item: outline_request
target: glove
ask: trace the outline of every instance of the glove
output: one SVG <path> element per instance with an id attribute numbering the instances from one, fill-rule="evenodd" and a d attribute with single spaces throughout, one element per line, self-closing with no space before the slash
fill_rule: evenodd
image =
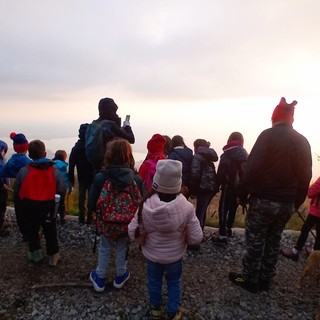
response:
<path id="1" fill-rule="evenodd" d="M 130 122 L 127 120 L 126 119 L 123 123 L 123 127 L 130 126 Z"/>

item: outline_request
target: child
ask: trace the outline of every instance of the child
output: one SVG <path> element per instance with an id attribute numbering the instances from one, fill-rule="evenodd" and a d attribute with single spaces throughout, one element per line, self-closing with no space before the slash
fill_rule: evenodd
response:
<path id="1" fill-rule="evenodd" d="M 314 226 L 316 226 L 316 236 L 314 245 L 312 250 L 320 250 L 320 177 L 308 188 L 308 198 L 311 198 L 310 204 L 309 213 L 302 227 L 301 232 L 296 244 L 293 248 L 282 248 L 281 253 L 286 257 L 295 261 L 297 261 L 300 253 L 308 237 L 309 233 Z"/>
<path id="2" fill-rule="evenodd" d="M 148 152 L 146 158 L 139 168 L 139 174 L 141 177 L 147 192 L 150 192 L 152 189 L 152 180 L 155 173 L 156 164 L 158 160 L 167 158 L 164 152 L 164 149 L 167 141 L 165 137 L 159 134 L 154 134 L 150 140 L 148 141 L 147 146 Z"/>
<path id="3" fill-rule="evenodd" d="M 221 194 L 219 202 L 219 236 L 212 239 L 213 243 L 218 244 L 227 244 L 227 237 L 232 237 L 232 229 L 235 218 L 238 205 L 237 200 L 237 193 L 243 173 L 244 168 L 248 155 L 243 146 L 244 141 L 243 136 L 240 132 L 232 132 L 229 137 L 227 143 L 223 148 L 224 153 L 221 155 L 217 173 L 217 189 L 221 189 Z"/>
<path id="4" fill-rule="evenodd" d="M 10 158 L 0 171 L 0 177 L 15 178 L 19 170 L 31 162 L 31 160 L 26 154 L 28 150 L 28 141 L 23 133 L 19 133 L 17 134 L 13 132 L 10 135 L 10 137 L 13 141 L 13 147 L 15 152 Z M 16 205 L 19 202 L 15 202 L 15 211 L 16 218 L 17 224 L 22 235 L 24 242 L 29 241 L 26 235 L 26 231 L 24 228 L 25 223 L 24 222 L 24 217 L 21 213 L 20 207 Z"/>
<path id="5" fill-rule="evenodd" d="M 65 192 L 65 188 L 63 184 L 62 178 L 58 170 L 53 167 L 54 162 L 46 157 L 45 144 L 39 140 L 35 140 L 30 142 L 28 149 L 29 155 L 33 161 L 28 165 L 21 169 L 17 175 L 14 185 L 15 201 L 18 201 L 21 212 L 25 217 L 26 229 L 29 240 L 29 244 L 28 261 L 37 263 L 43 260 L 39 235 L 39 229 L 42 227 L 46 241 L 46 248 L 50 266 L 55 266 L 60 258 L 57 236 L 55 210 L 55 194 Z"/>
<path id="6" fill-rule="evenodd" d="M 66 162 L 67 156 L 67 154 L 65 150 L 57 150 L 53 159 L 55 163 L 53 166 L 58 169 L 63 179 L 64 186 L 66 191 L 64 193 L 60 194 L 60 201 L 58 209 L 58 211 L 60 218 L 60 222 L 62 225 L 65 224 L 65 213 L 66 209 L 65 206 L 65 202 L 69 200 L 67 198 L 66 200 L 66 195 L 71 192 L 71 185 L 69 181 L 67 170 L 68 166 L 68 163 Z"/>
<path id="7" fill-rule="evenodd" d="M 8 179 L 6 178 L 0 178 L 0 237 L 4 237 L 9 235 L 9 231 L 4 229 L 4 222 L 7 204 L 8 192 Z M 7 152 L 8 148 L 7 144 L 3 141 L 0 140 L 0 170 L 5 166 L 4 157 Z"/>
<path id="8" fill-rule="evenodd" d="M 197 197 L 196 208 L 196 214 L 200 222 L 202 231 L 205 225 L 207 209 L 211 201 L 217 192 L 216 170 L 215 167 L 214 162 L 218 161 L 218 156 L 216 152 L 213 148 L 210 148 L 210 143 L 204 139 L 196 139 L 194 142 L 194 154 L 191 163 L 190 190 L 190 197 Z"/>
<path id="9" fill-rule="evenodd" d="M 100 244 L 98 262 L 97 268 L 90 273 L 90 279 L 96 291 L 101 293 L 105 288 L 105 281 L 108 271 L 108 266 L 112 250 L 115 246 L 117 255 L 116 262 L 116 276 L 113 282 L 114 288 L 122 288 L 125 283 L 130 277 L 130 272 L 127 267 L 126 263 L 128 250 L 128 242 L 129 240 L 127 230 L 129 221 L 125 224 L 115 223 L 107 219 L 113 214 L 119 217 L 123 216 L 125 212 L 131 214 L 130 221 L 138 207 L 141 196 L 144 192 L 142 180 L 138 174 L 134 172 L 134 160 L 130 143 L 124 139 L 117 139 L 107 143 L 107 148 L 105 158 L 104 170 L 96 174 L 89 196 L 89 207 L 92 211 L 97 213 L 97 228 L 100 235 Z M 115 198 L 121 198 L 125 195 L 128 201 L 132 200 L 131 206 L 124 202 L 115 204 Z M 128 192 L 121 192 L 133 187 L 130 198 Z M 112 210 L 109 217 L 106 212 L 115 207 L 119 210 Z"/>
<path id="10" fill-rule="evenodd" d="M 153 179 L 153 192 L 148 194 L 140 204 L 139 209 L 134 218 L 129 225 L 128 230 L 130 238 L 139 242 L 142 246 L 142 251 L 147 260 L 148 268 L 148 288 L 151 306 L 150 314 L 152 319 L 162 319 L 162 313 L 161 309 L 162 301 L 162 277 L 166 277 L 168 292 L 167 310 L 168 319 L 182 319 L 182 313 L 179 308 L 181 295 L 181 289 L 180 285 L 182 270 L 182 258 L 186 250 L 187 244 L 196 245 L 201 242 L 203 235 L 199 220 L 197 219 L 193 205 L 180 193 L 182 182 L 182 162 L 175 160 L 165 159 L 157 161 L 156 172 Z"/>

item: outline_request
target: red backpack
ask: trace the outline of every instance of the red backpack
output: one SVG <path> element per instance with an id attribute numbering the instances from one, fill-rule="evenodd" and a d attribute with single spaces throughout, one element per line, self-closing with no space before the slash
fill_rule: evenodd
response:
<path id="1" fill-rule="evenodd" d="M 21 185 L 19 192 L 19 197 L 21 200 L 26 199 L 36 201 L 43 201 L 54 200 L 56 192 L 56 181 L 53 173 L 55 168 L 51 166 L 46 169 L 40 169 L 35 167 L 31 165 L 27 165 L 29 172 L 24 178 Z"/>

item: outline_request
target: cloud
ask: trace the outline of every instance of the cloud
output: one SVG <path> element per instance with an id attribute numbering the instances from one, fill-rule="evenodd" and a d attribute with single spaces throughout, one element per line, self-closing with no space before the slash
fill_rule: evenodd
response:
<path id="1" fill-rule="evenodd" d="M 318 34 L 319 26 L 317 15 L 320 5 L 317 1 L 294 2 L 290 1 L 240 1 L 221 2 L 217 1 L 123 1 L 119 2 L 101 1 L 90 2 L 77 0 L 55 3 L 43 0 L 24 2 L 14 0 L 1 5 L 2 17 L 0 24 L 0 34 L 3 46 L 0 55 L 1 62 L 0 99 L 5 100 L 15 99 L 26 100 L 40 99 L 61 100 L 73 93 L 104 87 L 110 92 L 118 92 L 134 99 L 152 99 L 172 101 L 217 99 L 227 97 L 246 97 L 254 95 L 278 94 L 279 86 L 289 92 L 309 90 L 309 94 L 315 94 L 315 89 L 310 89 L 305 81 L 306 77 L 312 73 L 313 64 L 307 64 L 319 56 Z M 320 72 L 319 64 L 314 72 Z"/>

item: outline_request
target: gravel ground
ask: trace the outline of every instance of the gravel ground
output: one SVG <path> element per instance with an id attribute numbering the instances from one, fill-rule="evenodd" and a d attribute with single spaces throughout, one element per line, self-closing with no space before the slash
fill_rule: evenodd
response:
<path id="1" fill-rule="evenodd" d="M 146 281 L 146 263 L 136 244 L 132 244 L 130 248 L 129 267 L 131 271 L 131 278 L 121 290 L 112 287 L 112 281 L 115 274 L 114 257 L 110 265 L 109 281 L 105 292 L 99 294 L 94 291 L 88 279 L 89 273 L 97 264 L 97 253 L 92 253 L 92 245 L 94 237 L 94 229 L 79 225 L 76 220 L 67 215 L 67 224 L 59 229 L 60 250 L 62 259 L 57 268 L 50 268 L 45 263 L 36 266 L 27 262 L 26 257 L 27 249 L 26 244 L 22 242 L 14 221 L 13 209 L 9 209 L 7 214 L 11 222 L 10 237 L 0 238 L 0 266 L 1 270 L 0 295 L 0 319 L 108 319 L 112 320 L 129 319 L 137 320 L 148 319 L 148 295 Z M 297 281 L 306 261 L 306 257 L 303 253 L 297 263 L 281 256 L 278 263 L 277 274 L 268 293 L 253 294 L 233 285 L 228 279 L 228 271 L 241 271 L 241 260 L 244 250 L 243 229 L 236 229 L 227 247 L 212 244 L 210 238 L 217 230 L 205 227 L 206 241 L 202 242 L 200 252 L 197 256 L 185 255 L 182 282 L 182 305 L 186 310 L 185 319 L 315 319 L 318 302 L 319 290 L 313 279 L 308 279 L 303 287 L 298 287 Z M 298 237 L 298 232 L 284 232 L 282 245 L 293 245 Z"/>

